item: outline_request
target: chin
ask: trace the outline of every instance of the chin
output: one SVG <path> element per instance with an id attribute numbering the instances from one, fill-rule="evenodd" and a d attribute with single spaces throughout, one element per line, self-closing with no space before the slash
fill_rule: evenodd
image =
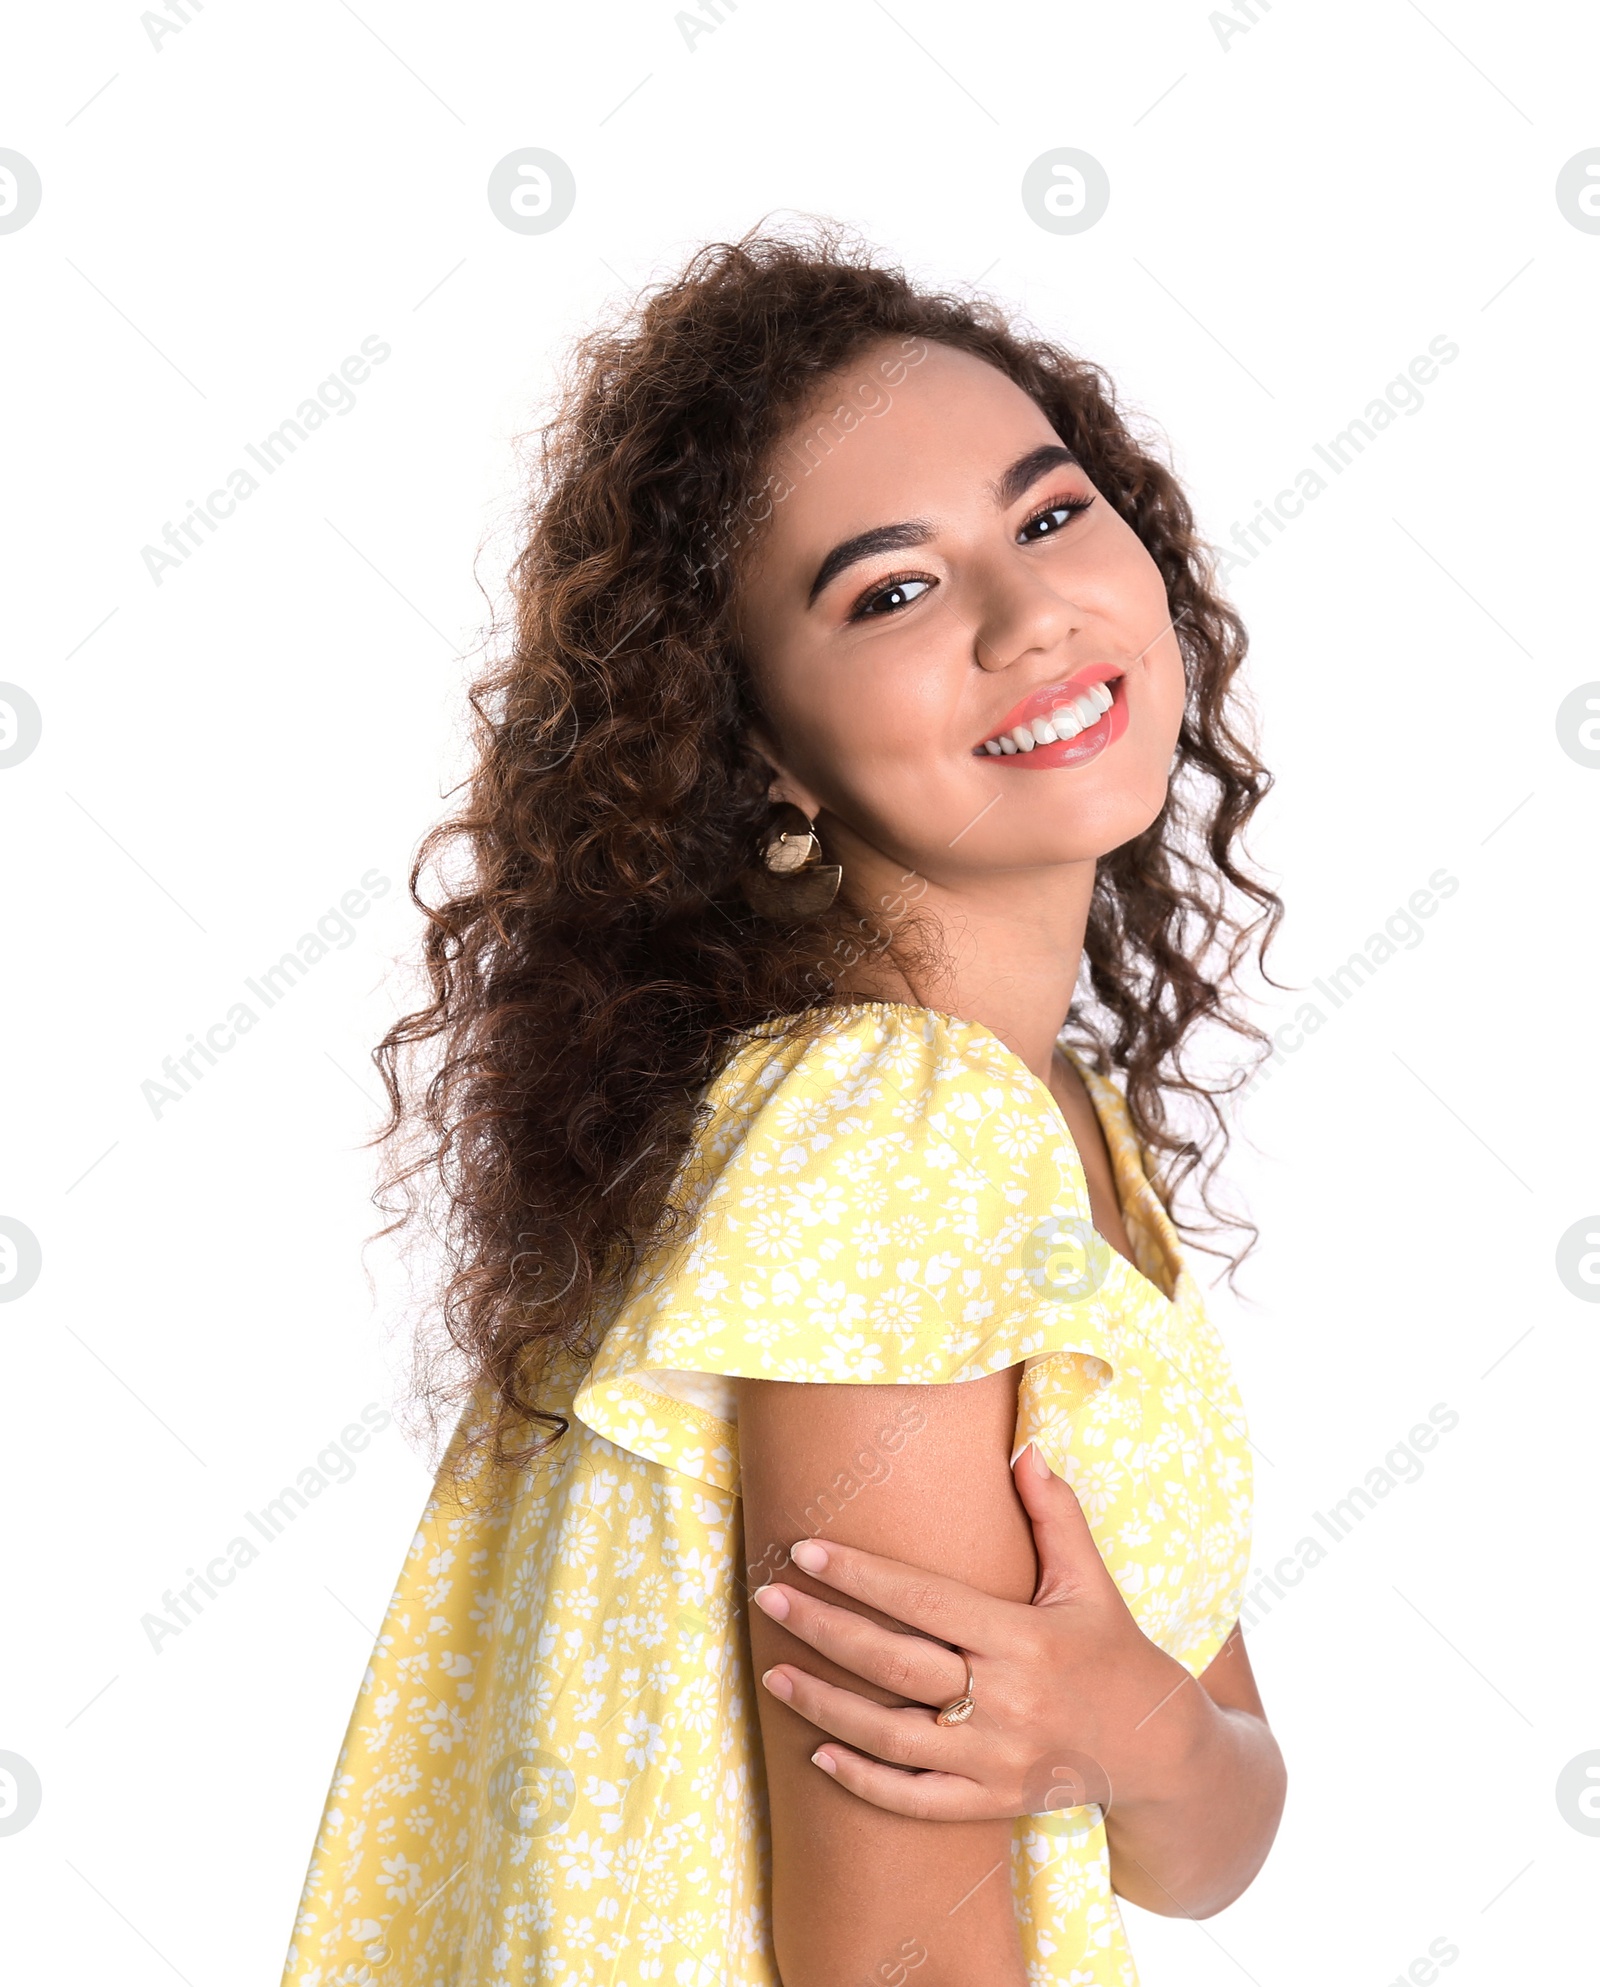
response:
<path id="1" fill-rule="evenodd" d="M 1095 790 L 1084 787 L 1056 799 L 1047 793 L 1052 781 L 1031 781 L 1028 793 L 1038 792 L 1055 830 L 1042 837 L 1061 851 L 1050 859 L 1066 861 L 1100 858 L 1144 834 L 1159 818 L 1169 795 L 1166 763 L 1143 771 L 1120 767 L 1116 778 L 1097 781 Z"/>

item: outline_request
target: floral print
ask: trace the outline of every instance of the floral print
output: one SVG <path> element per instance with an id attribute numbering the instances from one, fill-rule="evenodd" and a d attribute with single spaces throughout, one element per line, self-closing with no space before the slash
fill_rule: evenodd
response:
<path id="1" fill-rule="evenodd" d="M 772 1571 L 743 1566 L 733 1375 L 827 1383 L 952 1383 L 1023 1365 L 1014 1454 L 1033 1439 L 1076 1490 L 1107 1565 L 1145 1633 L 1199 1675 L 1235 1622 L 1249 1555 L 1251 1461 L 1233 1377 L 1144 1166 L 1119 1091 L 1080 1062 L 1110 1147 L 1134 1264 L 1094 1236 L 1078 1154 L 1048 1088 L 987 1030 L 928 1010 L 873 1002 L 750 1032 L 712 1083 L 681 1184 L 689 1218 L 639 1266 L 590 1364 L 557 1363 L 543 1397 L 572 1420 L 555 1449 L 507 1483 L 479 1474 L 459 1493 L 436 1484 L 398 1582 L 336 1765 L 283 1976 L 286 1987 L 780 1987 L 768 1929 L 766 1793 L 745 1623 L 747 1587 Z M 1014 1822 L 1011 1885 L 1031 1983 L 1131 1987 L 1137 1982 L 1112 1888 L 1101 1810 L 1087 1805 Z"/>

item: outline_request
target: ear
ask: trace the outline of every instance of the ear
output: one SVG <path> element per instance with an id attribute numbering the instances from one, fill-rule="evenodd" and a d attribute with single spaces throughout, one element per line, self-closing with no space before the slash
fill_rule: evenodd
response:
<path id="1" fill-rule="evenodd" d="M 822 803 L 816 795 L 788 770 L 779 751 L 765 730 L 758 725 L 751 727 L 748 735 L 751 745 L 766 763 L 771 775 L 766 796 L 775 803 L 788 803 L 799 807 L 813 823 L 821 810 Z"/>

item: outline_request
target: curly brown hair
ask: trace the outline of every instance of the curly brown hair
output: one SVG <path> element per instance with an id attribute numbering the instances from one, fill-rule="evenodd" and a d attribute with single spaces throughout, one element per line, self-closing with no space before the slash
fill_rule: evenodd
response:
<path id="1" fill-rule="evenodd" d="M 1078 997 L 1064 1021 L 1101 1068 L 1122 1072 L 1130 1114 L 1168 1201 L 1197 1166 L 1204 1233 L 1232 1223 L 1208 1191 L 1227 1137 L 1219 1085 L 1191 1074 L 1184 1051 L 1206 1021 L 1263 1046 L 1233 991 L 1238 968 L 1273 935 L 1282 905 L 1242 857 L 1240 835 L 1270 784 L 1237 715 L 1243 624 L 1214 589 L 1212 564 L 1179 483 L 1130 429 L 1103 370 L 1013 326 L 991 302 L 923 289 L 831 224 L 713 244 L 577 349 L 563 400 L 542 435 L 501 658 L 474 685 L 475 763 L 457 811 L 424 838 L 411 874 L 432 998 L 393 1027 L 373 1054 L 389 1093 L 388 1234 L 429 1204 L 448 1257 L 440 1334 L 419 1345 L 418 1392 L 434 1414 L 486 1385 L 491 1408 L 476 1440 L 513 1468 L 546 1449 L 568 1426 L 538 1398 L 558 1351 L 588 1357 L 642 1250 L 664 1233 L 701 1096 L 743 1029 L 853 998 L 832 977 L 861 941 L 895 947 L 895 931 L 848 901 L 795 926 L 759 919 L 738 884 L 773 821 L 769 768 L 748 741 L 758 708 L 732 623 L 739 555 L 759 526 L 770 453 L 819 386 L 885 339 L 933 340 L 987 360 L 1031 397 L 1158 564 L 1187 670 L 1187 701 L 1169 798 L 1152 826 L 1099 863 Z M 1171 1107 L 1180 1092 L 1202 1107 L 1198 1130 L 1180 1130 Z"/>

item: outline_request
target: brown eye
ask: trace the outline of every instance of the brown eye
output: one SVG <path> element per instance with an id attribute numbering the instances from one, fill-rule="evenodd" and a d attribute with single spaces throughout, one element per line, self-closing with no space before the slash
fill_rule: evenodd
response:
<path id="1" fill-rule="evenodd" d="M 1052 503 L 1029 519 L 1017 534 L 1021 542 L 1037 542 L 1045 537 L 1058 534 L 1069 526 L 1073 519 L 1091 507 L 1094 498 L 1075 499 L 1063 498 Z"/>
<path id="2" fill-rule="evenodd" d="M 930 589 L 933 582 L 924 579 L 908 578 L 895 581 L 864 597 L 853 612 L 852 618 L 857 619 L 897 612 Z"/>

